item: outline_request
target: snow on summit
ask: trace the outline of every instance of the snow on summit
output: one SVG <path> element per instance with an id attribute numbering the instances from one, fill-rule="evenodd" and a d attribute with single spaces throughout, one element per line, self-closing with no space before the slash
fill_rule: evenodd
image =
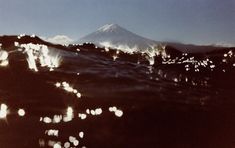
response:
<path id="1" fill-rule="evenodd" d="M 105 32 L 110 32 L 114 31 L 118 28 L 121 27 L 116 24 L 107 24 L 103 26 L 98 29 L 98 31 Z"/>

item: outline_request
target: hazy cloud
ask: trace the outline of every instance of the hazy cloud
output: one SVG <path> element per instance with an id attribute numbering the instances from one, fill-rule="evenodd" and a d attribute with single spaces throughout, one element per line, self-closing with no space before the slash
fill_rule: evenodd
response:
<path id="1" fill-rule="evenodd" d="M 60 44 L 64 45 L 65 44 L 69 44 L 73 42 L 74 40 L 69 37 L 65 35 L 57 35 L 53 37 L 47 37 L 49 38 L 45 37 L 42 37 L 43 39 L 49 42 L 56 44 Z"/>
<path id="2" fill-rule="evenodd" d="M 235 44 L 233 44 L 226 42 L 219 42 L 213 45 L 216 45 L 214 46 L 225 47 L 235 47 Z"/>

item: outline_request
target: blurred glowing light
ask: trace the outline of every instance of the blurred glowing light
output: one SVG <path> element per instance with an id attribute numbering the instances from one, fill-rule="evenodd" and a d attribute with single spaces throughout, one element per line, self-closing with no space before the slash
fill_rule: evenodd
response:
<path id="1" fill-rule="evenodd" d="M 60 123 L 62 119 L 62 115 L 54 115 L 53 119 L 53 123 Z"/>
<path id="2" fill-rule="evenodd" d="M 74 146 L 78 146 L 79 145 L 79 141 L 78 140 L 74 140 L 73 143 Z"/>
<path id="3" fill-rule="evenodd" d="M 71 86 L 70 85 L 70 84 L 64 81 L 62 83 L 58 82 L 55 83 L 55 85 L 58 89 L 60 87 L 66 91 L 70 93 L 74 93 L 78 98 L 81 98 L 81 93 L 77 91 L 79 90 L 75 89 Z"/>
<path id="4" fill-rule="evenodd" d="M 77 94 L 75 93 L 77 93 L 79 92 L 75 89 L 74 88 L 73 93 Z"/>
<path id="5" fill-rule="evenodd" d="M 115 60 L 119 57 L 116 55 L 111 56 L 113 57 L 113 61 L 117 61 Z"/>
<path id="6" fill-rule="evenodd" d="M 7 114 L 7 108 L 8 108 L 6 104 L 1 104 L 0 109 L 0 118 L 6 118 Z"/>
<path id="7" fill-rule="evenodd" d="M 84 137 L 84 132 L 79 132 L 79 137 L 82 138 Z"/>
<path id="8" fill-rule="evenodd" d="M 87 115 L 85 114 L 81 114 L 79 113 L 78 117 L 82 119 L 82 120 L 86 119 Z"/>
<path id="9" fill-rule="evenodd" d="M 91 110 L 91 115 L 96 115 L 95 111 L 93 110 Z"/>
<path id="10" fill-rule="evenodd" d="M 76 137 L 70 136 L 69 137 L 69 140 L 72 144 L 76 139 Z"/>
<path id="11" fill-rule="evenodd" d="M 81 93 L 78 92 L 77 95 L 78 98 L 81 98 Z"/>
<path id="12" fill-rule="evenodd" d="M 109 107 L 109 111 L 111 112 L 115 112 L 117 109 L 117 107 L 113 106 L 115 107 Z"/>
<path id="13" fill-rule="evenodd" d="M 123 115 L 123 111 L 119 109 L 116 108 L 118 107 L 112 106 L 114 107 L 109 107 L 109 111 L 111 112 L 115 112 L 113 113 L 118 117 L 122 117 Z"/>
<path id="14" fill-rule="evenodd" d="M 117 110 L 116 112 L 115 110 L 115 115 L 118 117 L 122 117 L 123 115 L 123 111 L 119 110 Z"/>
<path id="15" fill-rule="evenodd" d="M 70 143 L 69 142 L 65 142 L 64 145 L 65 148 L 69 148 L 70 147 Z"/>
<path id="16" fill-rule="evenodd" d="M 23 109 L 19 109 L 18 111 L 18 115 L 21 116 L 25 116 L 25 110 Z"/>
<path id="17" fill-rule="evenodd" d="M 0 66 L 5 67 L 9 65 L 9 61 L 7 60 L 3 60 L 5 61 L 0 62 Z"/>
<path id="18" fill-rule="evenodd" d="M 41 139 L 39 139 L 39 147 L 45 147 L 45 140 Z"/>
<path id="19" fill-rule="evenodd" d="M 89 114 L 90 114 L 90 110 L 88 109 L 86 109 L 86 113 Z"/>
<path id="20" fill-rule="evenodd" d="M 97 108 L 95 111 L 96 115 L 98 115 L 102 114 L 102 109 L 101 108 Z"/>
<path id="21" fill-rule="evenodd" d="M 0 50 L 0 61 L 6 60 L 8 57 L 8 52 L 4 50 Z"/>
<path id="22" fill-rule="evenodd" d="M 68 122 L 72 120 L 74 116 L 73 109 L 72 107 L 68 107 L 67 110 L 66 114 L 63 119 L 64 122 Z"/>
<path id="23" fill-rule="evenodd" d="M 59 130 L 51 129 L 50 130 L 46 130 L 45 133 L 46 134 L 49 136 L 54 136 L 58 137 L 59 133 Z"/>
<path id="24" fill-rule="evenodd" d="M 48 117 L 44 117 L 43 120 L 44 123 L 51 123 L 52 121 L 52 119 Z"/>
<path id="25" fill-rule="evenodd" d="M 4 50 L 0 50 L 0 65 L 1 67 L 5 67 L 9 65 L 8 56 L 8 52 Z"/>
<path id="26" fill-rule="evenodd" d="M 68 116 L 72 116 L 73 115 L 73 111 L 72 107 L 68 107 L 67 110 L 67 114 Z"/>
<path id="27" fill-rule="evenodd" d="M 60 87 L 61 85 L 62 84 L 58 82 L 54 85 L 57 87 Z"/>
<path id="28" fill-rule="evenodd" d="M 62 148 L 60 144 L 59 143 L 55 143 L 53 146 L 53 148 Z"/>
<path id="29" fill-rule="evenodd" d="M 38 71 L 37 64 L 35 63 L 39 63 L 41 66 L 42 67 L 47 67 L 51 70 L 53 70 L 53 68 L 55 68 L 59 67 L 61 61 L 61 57 L 58 54 L 56 55 L 49 51 L 48 47 L 46 45 L 34 44 L 30 43 L 28 44 L 21 44 L 20 47 L 24 49 L 24 52 L 28 55 L 27 60 L 29 68 L 30 69 L 35 70 L 33 71 Z"/>

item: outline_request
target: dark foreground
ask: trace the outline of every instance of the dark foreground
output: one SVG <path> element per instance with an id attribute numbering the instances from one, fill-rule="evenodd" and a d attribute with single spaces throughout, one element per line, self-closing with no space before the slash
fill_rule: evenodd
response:
<path id="1" fill-rule="evenodd" d="M 127 54 L 113 50 L 106 51 L 89 44 L 66 47 L 47 43 L 37 38 L 23 37 L 19 38 L 13 37 L 0 37 L 2 45 L 0 56 L 0 148 L 23 148 L 52 147 L 56 148 L 65 147 L 81 147 L 85 148 L 108 147 L 127 148 L 134 147 L 180 148 L 235 148 L 235 93 L 234 74 L 235 74 L 233 49 L 226 49 L 219 51 L 202 54 L 184 54 L 168 46 L 156 56 L 153 65 L 149 66 L 148 55 L 139 53 Z M 41 51 L 42 49 L 35 50 L 39 45 L 33 46 L 37 44 L 47 45 L 49 53 Z M 8 53 L 8 57 L 4 59 L 3 50 Z M 32 54 L 35 58 L 35 65 L 30 58 Z M 20 45 L 34 42 L 34 45 Z M 165 54 L 171 56 L 166 58 Z M 7 60 L 8 64 L 3 62 Z"/>

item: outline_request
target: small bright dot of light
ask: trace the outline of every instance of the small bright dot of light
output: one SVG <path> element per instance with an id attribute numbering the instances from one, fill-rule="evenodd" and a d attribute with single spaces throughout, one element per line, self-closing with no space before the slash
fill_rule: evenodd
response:
<path id="1" fill-rule="evenodd" d="M 54 85 L 57 87 L 60 87 L 61 85 L 62 84 L 58 82 Z"/>
<path id="2" fill-rule="evenodd" d="M 84 137 L 84 132 L 79 132 L 79 137 L 82 138 Z"/>
<path id="3" fill-rule="evenodd" d="M 77 95 L 78 98 L 81 98 L 81 93 L 78 92 Z"/>
<path id="4" fill-rule="evenodd" d="M 19 109 L 18 112 L 19 117 L 20 116 L 24 116 L 25 114 L 25 110 L 23 109 Z"/>
<path id="5" fill-rule="evenodd" d="M 64 145 L 65 148 L 69 148 L 70 147 L 70 143 L 68 142 L 67 141 Z"/>
<path id="6" fill-rule="evenodd" d="M 53 148 L 62 148 L 60 144 L 59 143 L 55 143 L 53 146 Z"/>
<path id="7" fill-rule="evenodd" d="M 122 117 L 123 113 L 121 110 L 117 110 L 116 112 L 115 110 L 115 115 L 118 117 Z"/>
<path id="8" fill-rule="evenodd" d="M 79 145 L 79 141 L 78 140 L 74 140 L 76 141 L 73 141 L 74 146 L 78 146 Z"/>

